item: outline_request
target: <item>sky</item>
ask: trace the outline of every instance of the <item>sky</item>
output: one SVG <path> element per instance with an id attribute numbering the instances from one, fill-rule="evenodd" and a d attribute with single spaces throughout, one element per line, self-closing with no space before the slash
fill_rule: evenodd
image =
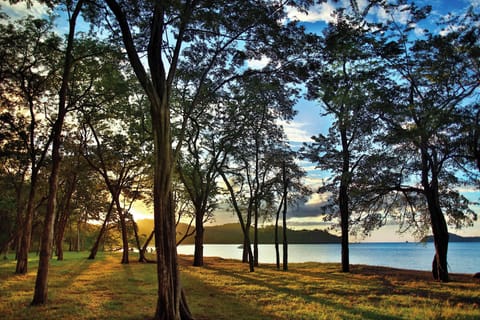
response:
<path id="1" fill-rule="evenodd" d="M 326 133 L 332 120 L 320 115 L 321 110 L 318 103 L 300 99 L 295 108 L 298 113 L 294 120 L 283 124 L 288 138 L 292 145 L 299 145 L 311 141 L 311 137 L 320 133 Z M 329 227 L 319 215 L 319 206 L 325 199 L 325 195 L 313 194 L 306 204 L 300 204 L 290 210 L 290 217 L 287 223 L 290 227 L 301 229 L 325 228 Z M 288 15 L 290 19 L 299 21 L 310 32 L 321 32 L 328 22 L 332 22 L 332 13 L 337 5 L 349 6 L 350 0 L 341 0 L 335 3 L 330 0 L 310 9 L 308 14 L 301 13 L 293 9 L 289 10 Z M 434 0 L 428 1 L 420 0 L 415 2 L 417 6 L 428 5 L 432 6 L 433 17 L 440 17 L 452 13 L 464 12 L 469 6 L 480 7 L 480 0 Z M 353 238 L 352 241 L 367 241 L 380 242 L 403 241 L 416 241 L 410 234 L 397 234 L 398 226 L 394 225 L 387 225 L 367 238 Z M 8 1 L 0 0 L 0 4 L 3 10 L 13 17 L 24 16 L 27 12 L 35 16 L 46 15 L 47 9 L 43 6 L 36 4 L 29 9 L 23 4 L 11 6 Z M 320 185 L 325 173 L 316 170 L 314 164 L 303 161 L 299 163 L 307 172 L 306 184 L 314 190 Z M 222 210 L 217 212 L 213 223 L 218 224 L 237 222 L 237 218 L 233 213 Z M 480 223 L 476 223 L 474 227 L 461 230 L 449 230 L 453 232 L 465 236 L 480 236 Z M 137 218 L 152 218 L 145 206 L 139 203 L 134 208 Z M 370 18 L 381 20 L 385 19 L 387 15 L 383 10 L 376 9 L 371 11 Z M 475 201 L 479 200 L 480 194 L 475 190 L 469 190 L 465 189 L 463 193 L 468 198 Z M 249 66 L 254 67 L 260 67 L 267 62 L 261 60 L 257 61 L 250 61 Z M 424 27 L 436 28 L 434 25 L 420 25 L 415 29 L 420 35 Z M 368 0 L 358 0 L 360 10 L 366 7 Z M 405 17 L 401 13 L 396 16 L 397 21 L 404 21 Z M 480 208 L 473 208 L 476 212 L 480 213 Z"/>

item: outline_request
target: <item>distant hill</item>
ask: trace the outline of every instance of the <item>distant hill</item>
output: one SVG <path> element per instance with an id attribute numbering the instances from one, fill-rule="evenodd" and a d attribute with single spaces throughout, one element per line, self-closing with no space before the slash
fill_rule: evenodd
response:
<path id="1" fill-rule="evenodd" d="M 454 234 L 453 233 L 449 233 L 449 242 L 480 242 L 480 237 L 465 237 Z M 433 242 L 433 236 L 431 235 L 429 236 L 427 236 L 421 239 L 421 242 Z"/>
<path id="2" fill-rule="evenodd" d="M 204 244 L 239 244 L 243 243 L 243 234 L 239 224 L 224 224 L 226 225 L 212 226 L 205 227 Z M 322 230 L 295 230 L 287 229 L 287 239 L 289 244 L 306 244 L 329 243 L 339 243 L 341 238 Z M 259 229 L 258 234 L 260 244 L 274 244 L 274 226 L 268 226 Z M 192 236 L 184 240 L 183 244 L 194 244 L 194 238 Z M 282 242 L 283 230 L 280 226 L 279 231 L 279 241 Z M 250 235 L 253 242 L 253 228 L 252 226 Z"/>
<path id="3" fill-rule="evenodd" d="M 205 226 L 204 244 L 243 244 L 243 235 L 240 224 L 224 224 L 226 225 Z M 330 243 L 340 243 L 340 237 L 331 234 L 326 231 L 320 230 L 295 230 L 287 229 L 287 238 L 289 244 L 307 244 Z M 274 226 L 267 226 L 259 229 L 259 243 L 264 244 L 274 244 Z M 153 220 L 140 220 L 136 222 L 139 227 L 139 234 L 148 235 L 153 228 Z M 180 224 L 177 228 L 177 240 L 186 233 L 187 224 Z M 184 240 L 181 244 L 194 244 L 194 236 L 192 235 Z M 282 242 L 283 229 L 279 227 L 279 241 Z M 251 238 L 253 241 L 253 226 L 251 229 Z"/>

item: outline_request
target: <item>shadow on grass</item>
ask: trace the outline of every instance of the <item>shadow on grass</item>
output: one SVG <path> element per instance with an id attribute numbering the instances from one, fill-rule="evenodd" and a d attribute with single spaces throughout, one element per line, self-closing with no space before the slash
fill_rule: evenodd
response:
<path id="1" fill-rule="evenodd" d="M 293 300 L 298 305 L 311 304 L 315 304 L 317 309 L 321 310 L 322 314 L 312 314 L 311 309 L 305 317 L 306 318 L 328 318 L 328 309 L 337 311 L 342 318 L 351 319 L 351 318 L 396 320 L 403 318 L 398 316 L 386 315 L 379 310 L 369 310 L 359 306 L 354 305 L 350 300 L 351 295 L 366 294 L 372 293 L 368 287 L 356 292 L 349 291 L 348 279 L 339 274 L 333 275 L 336 280 L 342 280 L 346 285 L 342 287 L 322 287 L 322 281 L 332 281 L 332 279 L 327 279 L 309 274 L 307 281 L 303 281 L 298 279 L 294 282 L 282 277 L 280 272 L 270 267 L 259 267 L 255 273 L 241 273 L 229 270 L 218 268 L 208 264 L 203 267 L 221 277 L 233 277 L 237 279 L 239 283 L 252 285 L 266 292 L 272 292 L 283 297 L 286 304 Z M 284 319 L 292 319 L 298 317 L 305 318 L 301 314 L 302 310 L 298 310 L 293 317 L 285 316 Z M 295 304 L 290 311 L 295 312 Z M 220 298 L 225 299 L 225 295 Z M 278 315 L 274 318 L 279 319 Z M 273 303 L 278 304 L 278 301 Z"/>
<path id="2" fill-rule="evenodd" d="M 189 306 L 192 313 L 196 320 L 205 320 L 209 319 L 228 320 L 238 319 L 247 320 L 272 319 L 279 319 L 266 313 L 260 308 L 239 297 L 231 295 L 227 295 L 224 291 L 215 286 L 206 284 L 202 279 L 196 277 L 195 274 L 185 273 L 182 273 L 182 285 L 186 293 Z"/>

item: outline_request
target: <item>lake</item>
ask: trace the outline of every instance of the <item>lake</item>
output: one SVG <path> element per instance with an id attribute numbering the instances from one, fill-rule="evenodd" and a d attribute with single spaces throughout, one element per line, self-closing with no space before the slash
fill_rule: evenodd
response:
<path id="1" fill-rule="evenodd" d="M 406 269 L 430 271 L 434 253 L 434 247 L 433 243 L 355 243 L 350 245 L 350 263 L 383 266 Z M 449 246 L 448 254 L 449 272 L 456 273 L 472 273 L 480 272 L 480 242 L 451 242 Z M 341 244 L 289 244 L 289 262 L 321 262 L 326 263 L 333 262 L 338 264 L 341 260 Z M 208 244 L 204 246 L 204 256 L 215 256 L 224 258 L 241 259 L 243 250 L 237 245 Z M 275 263 L 275 248 L 273 244 L 259 245 L 259 263 Z M 180 245 L 177 249 L 179 254 L 193 255 L 195 245 Z"/>

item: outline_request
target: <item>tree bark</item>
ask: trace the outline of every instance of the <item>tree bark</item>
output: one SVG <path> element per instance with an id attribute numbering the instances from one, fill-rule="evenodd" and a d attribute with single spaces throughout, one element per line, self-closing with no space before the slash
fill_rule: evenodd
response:
<path id="1" fill-rule="evenodd" d="M 63 204 L 59 206 L 59 209 L 55 226 L 55 243 L 57 258 L 59 261 L 63 260 L 63 243 L 66 227 L 70 214 L 70 208 L 72 196 L 76 188 L 77 179 L 77 175 L 78 174 L 74 173 L 72 179 L 69 181 L 67 189 L 63 200 Z"/>
<path id="2" fill-rule="evenodd" d="M 258 245 L 259 241 L 258 236 L 258 222 L 259 216 L 258 211 L 257 200 L 255 200 L 254 220 L 254 265 L 257 266 L 259 265 L 259 252 Z"/>
<path id="3" fill-rule="evenodd" d="M 447 256 L 449 240 L 448 228 L 445 219 L 438 201 L 438 193 L 436 197 L 434 190 L 429 190 L 426 195 L 427 197 L 428 207 L 430 214 L 435 249 L 435 253 L 432 265 L 432 274 L 434 279 L 443 282 L 448 282 L 449 278 Z"/>
<path id="4" fill-rule="evenodd" d="M 30 248 L 32 229 L 34 210 L 34 201 L 36 185 L 37 176 L 36 171 L 33 171 L 31 177 L 30 187 L 25 218 L 23 222 L 23 231 L 21 235 L 21 239 L 18 251 L 16 269 L 15 274 L 26 274 L 28 270 L 28 256 Z"/>
<path id="5" fill-rule="evenodd" d="M 204 264 L 203 258 L 204 240 L 204 235 L 203 216 L 197 214 L 195 217 L 195 240 L 194 259 L 193 266 L 203 266 Z"/>
<path id="6" fill-rule="evenodd" d="M 120 206 L 120 202 L 118 200 L 117 207 L 117 212 L 118 212 L 120 219 L 121 228 L 122 244 L 123 248 L 122 253 L 122 258 L 121 263 L 124 264 L 128 264 L 129 262 L 129 250 L 128 237 L 127 226 L 124 212 L 123 212 L 121 207 L 119 207 L 118 206 Z"/>
<path id="7" fill-rule="evenodd" d="M 339 202 L 340 212 L 341 222 L 340 220 L 341 228 L 341 256 L 342 272 L 350 272 L 349 263 L 349 220 L 348 197 L 348 193 L 347 188 L 342 181 L 339 192 Z"/>
<path id="8" fill-rule="evenodd" d="M 284 194 L 283 216 L 283 269 L 284 271 L 288 271 L 288 249 L 287 230 L 287 226 L 286 221 L 288 202 L 287 203 L 288 195 L 288 183 L 285 162 L 283 165 L 283 172 Z"/>
<path id="9" fill-rule="evenodd" d="M 350 177 L 350 158 L 349 143 L 346 126 L 343 120 L 339 120 L 339 128 L 342 146 L 342 166 L 341 179 L 339 189 L 339 205 L 340 213 L 341 235 L 341 256 L 342 272 L 350 272 L 349 263 L 349 214 L 350 216 L 349 207 L 349 199 L 348 190 L 351 178 Z M 344 114 L 346 111 L 342 109 L 341 114 Z"/>
<path id="10" fill-rule="evenodd" d="M 279 237 L 278 232 L 280 212 L 282 208 L 284 200 L 284 198 L 282 195 L 282 199 L 280 203 L 280 204 L 276 213 L 275 228 L 275 242 L 276 260 L 276 264 L 277 270 L 280 270 L 280 262 L 279 243 Z"/>
<path id="11" fill-rule="evenodd" d="M 422 184 L 430 215 L 431 224 L 435 248 L 435 255 L 432 264 L 432 274 L 434 279 L 443 282 L 448 282 L 449 280 L 447 256 L 449 237 L 447 224 L 440 205 L 439 196 L 439 189 L 437 169 L 439 166 L 437 159 L 437 155 L 435 151 L 429 152 L 427 140 L 426 138 L 422 136 L 420 145 L 422 169 Z"/>

